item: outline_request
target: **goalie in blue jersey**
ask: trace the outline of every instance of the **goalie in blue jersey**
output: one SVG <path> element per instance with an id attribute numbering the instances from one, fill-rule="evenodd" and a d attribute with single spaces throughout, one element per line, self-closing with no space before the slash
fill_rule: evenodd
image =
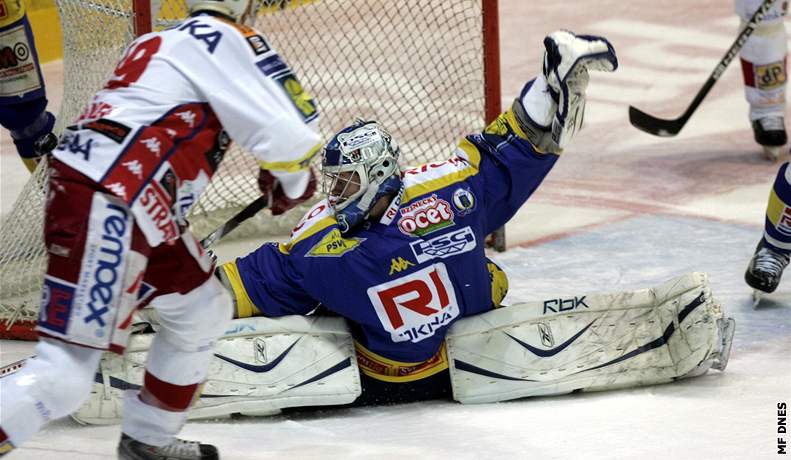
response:
<path id="1" fill-rule="evenodd" d="M 614 49 L 605 39 L 559 31 L 545 38 L 543 73 L 527 84 L 509 109 L 481 132 L 463 137 L 451 159 L 401 171 L 399 147 L 385 127 L 374 121 L 358 121 L 337 133 L 323 149 L 324 198 L 306 213 L 285 244 L 267 243 L 249 255 L 218 267 L 216 274 L 233 295 L 237 320 L 219 343 L 203 394 L 190 413 L 193 418 L 235 413 L 266 415 L 288 407 L 402 402 L 451 397 L 462 402 L 488 402 L 538 395 L 656 383 L 704 373 L 711 367 L 724 368 L 730 341 L 727 326 L 702 274 L 688 274 L 652 290 L 548 300 L 498 308 L 509 287 L 505 274 L 485 254 L 483 240 L 486 235 L 506 223 L 541 184 L 582 122 L 590 70 L 613 71 L 618 67 Z M 112 394 L 139 380 L 135 365 L 108 362 L 109 375 L 96 376 L 105 388 L 96 395 Z M 74 417 L 89 423 L 113 417 L 115 413 L 97 396 Z M 142 361 L 147 348 L 145 336 L 136 338 L 126 357 L 112 360 Z"/>

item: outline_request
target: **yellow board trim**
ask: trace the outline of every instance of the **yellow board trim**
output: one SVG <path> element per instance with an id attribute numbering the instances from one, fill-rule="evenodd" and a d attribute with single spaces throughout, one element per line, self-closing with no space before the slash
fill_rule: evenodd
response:
<path id="1" fill-rule="evenodd" d="M 225 274 L 230 283 L 236 302 L 236 317 L 243 318 L 257 316 L 261 316 L 261 311 L 253 304 L 244 287 L 236 262 L 234 261 L 222 265 Z"/>
<path id="2" fill-rule="evenodd" d="M 40 63 L 48 62 L 58 60 L 63 58 L 63 50 L 62 35 L 59 16 L 56 7 L 28 10 L 28 16 L 33 34 Z"/>
<path id="3" fill-rule="evenodd" d="M 355 340 L 358 365 L 361 371 L 372 378 L 383 381 L 397 383 L 411 382 L 423 379 L 441 372 L 449 367 L 446 351 L 444 342 L 435 356 L 428 360 L 416 363 L 402 362 L 389 359 L 372 352 Z"/>

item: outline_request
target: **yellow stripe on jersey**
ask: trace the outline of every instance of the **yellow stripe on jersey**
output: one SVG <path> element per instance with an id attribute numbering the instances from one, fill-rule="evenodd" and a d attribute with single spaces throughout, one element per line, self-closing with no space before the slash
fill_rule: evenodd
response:
<path id="1" fill-rule="evenodd" d="M 772 189 L 770 195 L 768 203 L 767 212 L 767 217 L 770 221 L 775 227 L 779 224 L 781 217 L 784 213 L 785 209 L 788 204 L 783 202 L 776 193 L 774 189 Z"/>
<path id="2" fill-rule="evenodd" d="M 465 137 L 459 144 L 459 148 L 465 155 L 468 162 L 475 168 L 479 168 L 481 157 L 480 152 L 477 147 L 470 141 Z"/>
<path id="3" fill-rule="evenodd" d="M 245 289 L 235 261 L 221 265 L 230 284 L 235 298 L 236 310 L 236 317 L 243 318 L 257 316 L 261 316 L 262 312 L 254 305 Z"/>
<path id="4" fill-rule="evenodd" d="M 266 162 L 259 160 L 259 164 L 262 169 L 277 171 L 296 172 L 307 169 L 315 156 L 323 146 L 320 142 L 313 147 L 304 155 L 297 159 L 285 161 Z"/>
<path id="5" fill-rule="evenodd" d="M 299 242 L 304 240 L 327 228 L 328 227 L 337 223 L 334 215 L 323 218 L 312 225 L 287 243 L 280 243 L 278 246 L 279 251 L 284 254 L 289 254 L 291 248 Z"/>
<path id="6" fill-rule="evenodd" d="M 355 341 L 355 346 L 358 364 L 361 371 L 370 377 L 382 381 L 399 383 L 410 382 L 426 378 L 441 372 L 449 367 L 444 342 L 436 355 L 428 360 L 416 363 L 401 362 L 389 359 L 372 352 L 359 343 Z"/>

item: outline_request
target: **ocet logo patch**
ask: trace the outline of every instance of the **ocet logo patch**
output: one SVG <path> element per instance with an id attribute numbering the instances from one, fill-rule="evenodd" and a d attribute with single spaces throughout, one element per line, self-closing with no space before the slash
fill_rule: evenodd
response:
<path id="1" fill-rule="evenodd" d="M 438 263 L 394 280 L 369 288 L 367 293 L 372 304 L 383 327 L 390 335 L 394 342 L 408 341 L 416 343 L 434 335 L 439 328 L 449 325 L 460 313 L 454 289 L 444 263 Z"/>
<path id="2" fill-rule="evenodd" d="M 415 264 L 401 257 L 397 257 L 392 259 L 391 260 L 389 275 L 393 275 L 395 273 L 399 273 L 415 265 Z"/>
<path id="3" fill-rule="evenodd" d="M 310 257 L 339 257 L 352 250 L 358 247 L 364 239 L 358 238 L 351 238 L 347 239 L 343 238 L 339 230 L 333 229 L 316 244 L 306 255 Z"/>
<path id="4" fill-rule="evenodd" d="M 401 232 L 409 236 L 423 236 L 429 234 L 446 227 L 454 225 L 454 214 L 450 204 L 446 201 L 437 197 L 435 194 L 427 198 L 419 200 L 399 210 L 401 217 L 398 222 L 398 227 Z"/>
<path id="5" fill-rule="evenodd" d="M 410 244 L 412 251 L 415 256 L 417 263 L 421 264 L 429 260 L 449 257 L 468 252 L 476 248 L 477 244 L 474 232 L 469 226 L 456 231 L 447 233 L 428 240 L 419 240 Z"/>

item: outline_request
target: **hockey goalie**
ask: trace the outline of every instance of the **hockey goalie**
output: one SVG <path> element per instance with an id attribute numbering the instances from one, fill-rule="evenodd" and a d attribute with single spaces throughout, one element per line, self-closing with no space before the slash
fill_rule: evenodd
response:
<path id="1" fill-rule="evenodd" d="M 307 212 L 284 244 L 267 243 L 249 255 L 217 267 L 215 274 L 235 299 L 235 319 L 217 347 L 201 397 L 190 410 L 192 419 L 236 414 L 263 415 L 294 407 L 393 403 L 446 398 L 465 403 L 483 403 L 538 396 L 656 384 L 702 375 L 710 369 L 725 369 L 735 326 L 713 298 L 705 274 L 690 272 L 651 289 L 611 294 L 590 293 L 502 306 L 509 285 L 504 272 L 484 254 L 483 236 L 506 223 L 542 182 L 582 124 L 589 71 L 614 71 L 618 64 L 612 45 L 604 38 L 559 31 L 546 37 L 542 74 L 526 84 L 518 99 L 482 132 L 464 137 L 450 160 L 401 170 L 397 142 L 380 123 L 360 120 L 337 133 L 323 149 L 323 199 Z M 107 356 L 102 362 L 90 401 L 74 415 L 84 423 L 110 423 L 118 417 L 122 392 L 140 385 L 151 334 L 135 334 L 125 356 Z M 156 318 L 150 318 L 151 327 L 158 328 Z"/>

